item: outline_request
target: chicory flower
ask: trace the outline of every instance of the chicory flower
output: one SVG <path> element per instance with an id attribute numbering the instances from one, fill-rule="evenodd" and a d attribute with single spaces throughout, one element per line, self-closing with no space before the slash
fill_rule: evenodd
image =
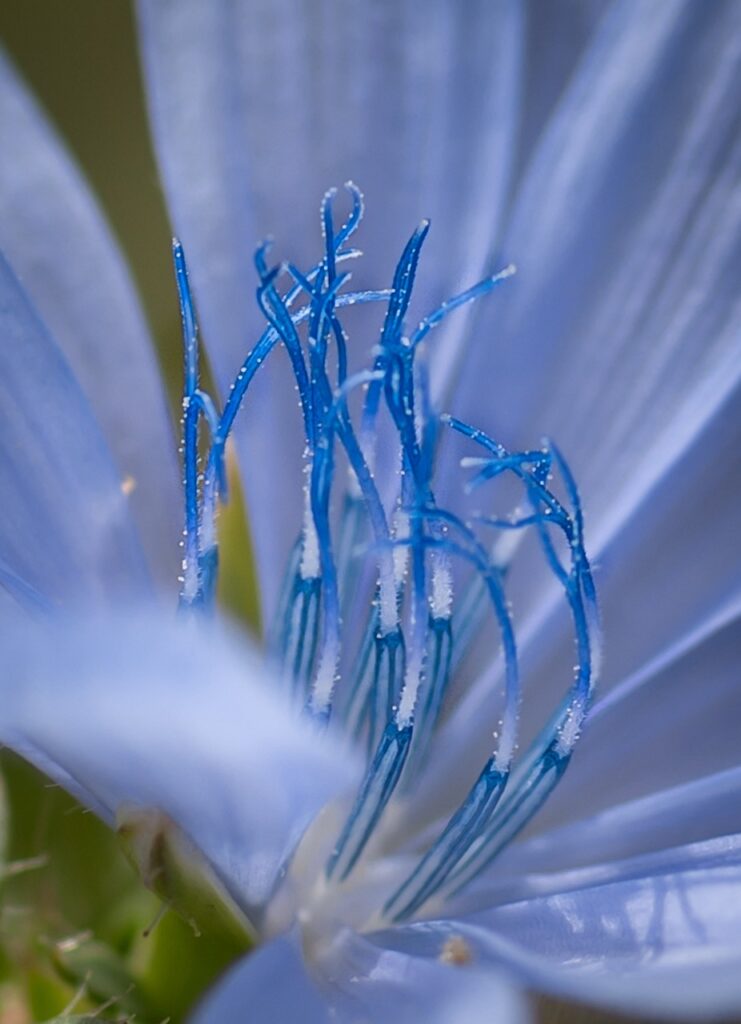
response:
<path id="1" fill-rule="evenodd" d="M 248 400 L 234 421 L 265 610 L 282 679 L 225 631 L 153 610 L 93 617 L 83 625 L 54 611 L 73 600 L 147 603 L 173 561 L 176 509 L 173 455 L 148 343 L 126 275 L 89 198 L 27 97 L 3 69 L 4 124 L 20 157 L 2 161 L 2 309 L 7 368 L 2 382 L 4 519 L 0 568 L 6 593 L 45 623 L 16 623 L 5 639 L 1 738 L 127 834 L 143 869 L 163 842 L 207 880 L 215 899 L 260 945 L 203 1004 L 198 1020 L 460 1019 L 517 1019 L 523 1009 L 502 978 L 623 1009 L 676 1016 L 737 1011 L 740 861 L 738 737 L 741 719 L 734 671 L 739 605 L 731 470 L 738 437 L 739 158 L 734 97 L 741 45 L 737 4 L 564 4 L 564 16 L 514 2 L 420 11 L 414 4 L 310 8 L 142 2 L 140 11 L 152 111 L 165 181 L 224 405 L 260 363 Z M 216 561 L 216 495 L 225 493 L 219 416 L 197 381 L 195 319 L 182 246 L 174 249 L 186 335 L 185 442 L 186 517 L 181 606 L 209 606 Z M 324 251 L 312 257 L 309 213 L 326 184 L 362 175 L 368 199 L 366 257 L 349 283 L 342 278 L 361 207 L 357 192 L 345 227 L 323 202 Z M 579 739 L 596 669 L 594 597 L 586 551 L 595 559 L 608 640 L 603 690 Z M 479 542 L 459 501 L 462 455 L 483 507 L 477 525 L 502 537 Z M 466 642 L 488 600 L 502 648 Z M 271 229 L 286 265 L 271 265 L 262 247 L 251 269 L 250 240 Z M 513 478 L 513 518 L 484 505 L 483 496 Z M 521 271 L 486 298 L 502 259 L 517 259 Z M 255 282 L 267 329 L 262 349 L 253 347 Z M 199 480 L 197 424 L 215 441 Z M 387 307 L 373 343 L 357 344 L 370 333 L 372 298 Z M 376 591 L 369 625 L 350 600 Z M 434 220 L 407 241 L 400 235 L 424 213 Z M 329 502 L 350 468 L 341 515 Z M 309 335 L 298 337 L 292 316 L 303 305 Z M 576 477 L 589 518 L 585 546 Z"/>

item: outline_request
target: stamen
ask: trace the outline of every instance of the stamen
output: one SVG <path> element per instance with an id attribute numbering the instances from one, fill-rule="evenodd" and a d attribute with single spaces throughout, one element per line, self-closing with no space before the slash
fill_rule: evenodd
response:
<path id="1" fill-rule="evenodd" d="M 526 754 L 501 807 L 479 839 L 473 843 L 451 878 L 456 893 L 471 882 L 522 829 L 540 808 L 557 784 L 566 769 L 587 713 L 599 663 L 599 620 L 591 572 L 583 545 L 581 504 L 573 477 L 563 457 L 552 445 L 550 449 L 563 478 L 574 512 L 573 518 L 566 513 L 562 528 L 570 543 L 571 567 L 567 573 L 559 562 L 547 531 L 553 521 L 537 515 L 539 534 L 549 563 L 562 583 L 572 612 L 577 643 L 578 663 L 576 678 L 571 691 L 554 717 Z M 534 471 L 530 495 L 535 508 L 544 500 L 551 509 L 558 504 L 552 495 L 545 496 L 542 472 Z"/>
<path id="2" fill-rule="evenodd" d="M 198 489 L 198 420 L 203 404 L 197 400 L 199 374 L 197 323 L 188 278 L 184 252 L 179 240 L 173 239 L 173 258 L 180 305 L 184 348 L 183 437 L 185 516 L 183 574 L 181 593 L 181 603 L 187 605 L 196 602 L 200 589 L 198 532 L 199 528 Z"/>
<path id="3" fill-rule="evenodd" d="M 410 341 L 414 347 L 421 343 L 427 334 L 434 328 L 440 325 L 449 314 L 461 307 L 482 297 L 498 285 L 516 273 L 516 267 L 512 263 L 498 273 L 479 282 L 475 285 L 442 303 L 440 307 L 420 321 L 419 325 L 411 336 Z"/>
<path id="4" fill-rule="evenodd" d="M 389 719 L 361 790 L 327 866 L 328 879 L 336 872 L 343 881 L 357 862 L 395 789 L 405 765 L 411 743 L 414 710 L 423 677 L 426 640 L 426 567 L 419 520 L 411 524 L 412 578 L 409 634 L 403 683 L 394 719 Z M 416 434 L 414 414 L 414 382 L 411 367 L 412 349 L 400 356 L 396 351 L 421 248 L 429 227 L 428 222 L 423 222 L 408 243 L 395 274 L 393 292 L 381 335 L 380 350 L 374 369 L 385 374 L 385 381 L 372 382 L 367 395 L 364 418 L 364 435 L 368 440 L 378 409 L 374 388 L 380 400 L 380 385 L 385 382 L 387 403 L 399 431 L 404 463 L 404 486 L 415 493 L 414 502 L 425 501 L 428 481 L 419 478 L 422 463 Z M 377 648 L 373 691 L 381 697 L 381 707 L 388 705 L 396 661 L 397 643 L 389 645 L 390 634 L 383 630 L 385 598 L 380 595 L 381 643 Z M 380 655 L 388 651 L 388 666 L 383 665 Z M 372 717 L 371 734 L 375 733 L 375 722 Z M 395 615 L 396 592 L 393 607 Z"/>
<path id="5" fill-rule="evenodd" d="M 507 774 L 496 767 L 494 758 L 490 757 L 471 791 L 459 809 L 453 816 L 437 841 L 408 878 L 383 907 L 383 914 L 395 922 L 413 916 L 422 905 L 435 894 L 478 834 L 482 824 L 490 816 L 500 797 L 507 780 Z"/>
<path id="6" fill-rule="evenodd" d="M 406 671 L 406 654 L 403 631 L 398 626 L 392 630 L 382 631 L 376 637 L 374 648 L 374 662 L 373 675 L 370 690 L 368 720 L 368 746 L 370 754 L 376 749 L 387 723 L 391 721 L 399 702 Z"/>
<path id="7" fill-rule="evenodd" d="M 347 614 L 351 598 L 359 581 L 359 572 L 363 559 L 362 543 L 364 539 L 364 503 L 354 473 L 348 472 L 347 491 L 343 499 L 336 556 L 339 586 L 342 602 L 343 617 Z"/>
<path id="8" fill-rule="evenodd" d="M 363 218 L 362 195 L 350 182 L 351 213 L 337 231 L 334 225 L 335 189 L 326 192 L 320 210 L 324 249 L 321 261 L 307 272 L 291 264 L 267 265 L 268 242 L 256 250 L 257 298 L 268 326 L 240 368 L 221 415 L 199 386 L 197 325 L 181 245 L 173 249 L 182 316 L 185 353 L 184 417 L 185 549 L 181 603 L 206 608 L 213 602 L 218 564 L 216 514 L 218 502 L 227 500 L 224 448 L 252 380 L 276 345 L 286 349 L 299 393 L 304 433 L 303 524 L 289 556 L 272 642 L 296 702 L 322 723 L 337 703 L 344 728 L 367 746 L 368 769 L 324 869 L 326 881 L 344 882 L 379 843 L 383 818 L 397 791 L 410 801 L 424 767 L 435 754 L 435 737 L 453 675 L 483 626 L 487 608 L 494 614 L 496 649 L 501 652 L 504 694 L 495 694 L 491 720 L 499 719 L 491 752 L 458 809 L 453 809 L 441 833 L 382 907 L 380 921 L 404 921 L 471 882 L 532 817 L 564 774 L 587 713 L 599 665 L 599 621 L 594 583 L 584 547 L 581 505 L 574 478 L 554 444 L 512 452 L 480 430 L 432 409 L 423 342 L 452 312 L 487 294 L 515 272 L 511 265 L 446 301 L 405 335 L 405 324 L 428 222 L 423 221 L 410 238 L 395 269 L 391 290 L 344 292 L 350 275 L 338 267 L 360 253 L 345 246 Z M 523 535 L 536 534 L 546 564 L 565 595 L 572 618 L 577 654 L 576 676 L 555 712 L 526 752 L 515 761 L 520 695 L 515 628 L 505 590 L 509 569 Z M 474 471 L 464 489 L 466 494 L 504 475 L 516 481 L 523 494 L 510 516 L 477 512 L 470 523 L 437 503 L 433 481 L 440 423 L 484 450 L 482 456 L 465 456 L 460 465 Z M 351 374 L 351 352 L 340 314 L 348 305 L 380 301 L 388 303 L 371 369 Z M 385 504 L 373 477 L 381 405 L 394 430 L 400 487 Z M 355 622 L 365 587 L 372 595 L 357 651 L 343 651 L 343 616 Z M 341 522 L 334 511 L 337 451 L 347 459 L 347 485 L 339 503 Z M 347 402 L 351 392 L 365 387 L 359 440 Z M 210 442 L 205 470 L 199 482 L 199 418 L 207 421 Z M 460 598 L 454 567 L 460 560 L 475 573 Z M 553 472 L 560 479 L 566 500 L 556 497 L 550 482 Z M 496 530 L 496 540 L 487 546 L 477 536 L 481 530 Z M 284 271 L 292 278 L 287 288 L 278 287 Z M 293 308 L 302 293 L 307 305 Z M 360 571 L 367 560 L 372 575 Z"/>
<path id="9" fill-rule="evenodd" d="M 292 692 L 302 700 L 306 698 L 306 690 L 314 668 L 319 635 L 320 603 L 320 576 L 304 577 L 300 571 L 295 574 L 285 614 L 283 635 L 281 645 L 281 659 L 284 675 L 290 682 Z"/>
<path id="10" fill-rule="evenodd" d="M 410 301 L 421 249 L 429 230 L 429 221 L 424 220 L 409 239 L 395 271 L 390 298 L 381 336 L 380 351 L 376 359 L 374 369 L 386 373 L 388 369 L 387 363 L 388 355 L 397 345 L 401 335 L 401 326 Z M 363 415 L 362 435 L 364 448 L 369 454 L 371 460 L 375 445 L 375 429 L 382 391 L 382 381 L 368 388 Z"/>
<path id="11" fill-rule="evenodd" d="M 358 742 L 362 738 L 363 729 L 367 722 L 370 696 L 373 684 L 376 652 L 376 644 L 380 637 L 378 619 L 378 599 L 376 591 L 360 645 L 356 660 L 357 669 L 350 676 L 350 690 L 344 712 L 344 720 L 347 731 Z"/>
<path id="12" fill-rule="evenodd" d="M 429 745 L 442 710 L 447 689 L 451 677 L 450 673 L 453 647 L 453 635 L 450 615 L 437 615 L 433 612 L 428 621 L 426 663 L 427 669 L 426 692 L 417 710 L 414 739 L 410 763 L 414 766 L 415 778 L 424 767 L 427 759 Z M 414 777 L 407 773 L 412 783 Z"/>
<path id="13" fill-rule="evenodd" d="M 304 510 L 302 536 L 302 551 L 300 567 L 300 574 L 303 579 L 319 578 L 321 572 L 319 544 L 311 506 L 311 488 L 309 482 L 304 487 Z M 312 465 L 307 452 L 307 460 L 305 471 L 307 477 L 311 478 L 312 472 Z"/>
<path id="14" fill-rule="evenodd" d="M 300 404 L 303 416 L 306 439 L 310 452 L 314 449 L 314 423 L 311 404 L 311 394 L 306 366 L 299 337 L 285 301 L 278 292 L 274 282 L 284 268 L 280 264 L 268 269 L 266 257 L 270 244 L 267 240 L 255 252 L 254 260 L 261 284 L 257 291 L 258 303 L 268 321 L 274 329 L 282 342 L 289 356 L 298 387 Z"/>
<path id="15" fill-rule="evenodd" d="M 412 559 L 412 581 L 408 647 L 404 680 L 395 719 L 387 728 L 372 764 L 366 781 L 328 865 L 328 878 L 345 855 L 342 879 L 352 870 L 370 837 L 369 821 L 377 824 L 399 780 L 409 752 L 408 744 L 393 758 L 387 756 L 387 737 L 402 732 L 411 739 L 418 696 L 424 680 L 428 624 L 426 592 L 425 543 L 421 518 L 416 513 L 410 523 L 410 546 Z M 413 278 L 419 251 L 427 230 L 424 224 L 412 238 L 398 267 L 395 282 L 402 291 L 403 304 L 397 300 L 392 318 L 392 302 L 384 325 L 376 363 L 376 370 L 385 369 L 387 404 L 399 434 L 403 456 L 403 488 L 417 513 L 433 500 L 430 486 L 435 440 L 434 419 L 430 417 L 426 374 L 422 373 L 417 381 L 422 397 L 422 430 L 419 429 L 413 366 L 415 348 L 401 340 L 401 318 L 408 304 L 407 282 Z M 424 729 L 435 723 L 447 681 L 449 658 L 437 656 L 423 728 L 422 753 L 427 739 Z M 451 590 L 449 574 L 444 560 L 437 559 L 438 599 L 444 594 L 444 603 L 448 604 Z M 515 728 L 516 714 L 509 710 L 504 743 L 508 769 L 514 741 L 508 734 Z M 366 403 L 366 430 L 377 411 L 372 403 Z M 447 639 L 447 630 L 439 632 L 440 639 Z M 379 779 L 373 778 L 376 772 L 383 773 Z"/>
<path id="16" fill-rule="evenodd" d="M 391 721 L 387 726 L 352 810 L 327 864 L 326 875 L 329 880 L 336 875 L 340 881 L 344 881 L 352 871 L 379 821 L 397 784 L 405 763 L 412 737 L 411 725 L 399 726 L 398 721 Z"/>

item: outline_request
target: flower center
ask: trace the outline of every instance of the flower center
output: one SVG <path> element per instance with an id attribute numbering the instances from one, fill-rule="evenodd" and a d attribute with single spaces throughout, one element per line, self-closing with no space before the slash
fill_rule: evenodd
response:
<path id="1" fill-rule="evenodd" d="M 363 217 L 362 196 L 348 183 L 353 209 L 339 229 L 334 222 L 335 189 L 327 193 L 320 208 L 325 250 L 319 263 L 306 273 L 291 264 L 269 266 L 266 244 L 257 250 L 258 300 L 268 326 L 240 368 L 222 413 L 199 387 L 197 330 L 182 248 L 176 241 L 174 254 L 185 341 L 184 441 L 185 531 L 181 605 L 206 609 L 213 603 L 217 563 L 216 508 L 226 497 L 224 449 L 238 410 L 257 371 L 277 346 L 286 350 L 298 389 L 304 435 L 303 519 L 288 565 L 271 644 L 286 690 L 300 711 L 322 727 L 332 717 L 366 752 L 366 772 L 353 802 L 335 822 L 319 822 L 297 858 L 313 864 L 312 899 L 340 907 L 359 882 L 374 893 L 368 926 L 408 920 L 471 883 L 536 813 L 565 772 L 589 706 L 598 663 L 598 618 L 593 580 L 584 547 L 582 512 L 576 485 L 564 458 L 554 444 L 511 452 L 481 430 L 432 408 L 425 350 L 430 333 L 458 308 L 480 299 L 513 273 L 511 266 L 450 299 L 407 332 L 406 320 L 428 221 L 416 228 L 402 253 L 389 290 L 348 291 L 349 274 L 339 268 L 359 253 L 347 245 Z M 455 677 L 474 651 L 488 615 L 495 623 L 503 689 L 499 721 L 489 755 L 466 795 L 423 848 L 389 873 L 375 854 L 386 853 L 394 815 L 415 796 L 450 704 Z M 527 536 L 534 536 L 544 563 L 563 592 L 573 625 L 577 655 L 576 673 L 546 726 L 517 758 L 520 695 L 517 637 L 506 589 L 514 558 Z M 474 472 L 464 490 L 508 486 L 515 491 L 510 515 L 460 512 L 447 479 L 435 478 L 444 434 L 470 449 L 461 466 Z M 352 372 L 342 310 L 359 303 L 384 303 L 386 315 L 368 368 Z M 205 417 L 211 437 L 205 464 L 199 464 L 199 423 Z M 395 468 L 385 474 L 375 468 L 381 453 Z"/>

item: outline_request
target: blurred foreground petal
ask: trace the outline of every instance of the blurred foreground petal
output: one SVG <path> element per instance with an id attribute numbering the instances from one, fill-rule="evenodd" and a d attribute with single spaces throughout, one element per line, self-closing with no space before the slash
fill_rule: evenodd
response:
<path id="1" fill-rule="evenodd" d="M 294 935 L 284 936 L 264 947 L 235 967 L 207 998 L 195 1017 L 195 1024 L 272 1024 L 278 1020 L 283 1024 L 390 1024 L 415 1024 L 423 1019 L 427 1024 L 448 1024 L 453 1021 L 469 1024 L 526 1024 L 531 1019 L 524 1001 L 496 970 L 482 971 L 474 965 L 455 965 L 438 957 L 410 956 L 390 950 L 383 950 L 359 936 L 347 932 L 339 937 L 335 948 L 311 971 Z"/>
<path id="2" fill-rule="evenodd" d="M 255 917 L 269 896 L 282 863 L 320 807 L 355 781 L 354 761 L 331 734 L 318 735 L 308 729 L 270 689 L 271 675 L 247 646 L 223 630 L 152 612 L 118 616 L 113 620 L 93 616 L 41 625 L 10 623 L 2 640 L 2 708 L 0 712 L 0 739 L 103 814 L 111 824 L 122 804 L 157 809 L 173 819 L 209 860 L 235 899 Z"/>

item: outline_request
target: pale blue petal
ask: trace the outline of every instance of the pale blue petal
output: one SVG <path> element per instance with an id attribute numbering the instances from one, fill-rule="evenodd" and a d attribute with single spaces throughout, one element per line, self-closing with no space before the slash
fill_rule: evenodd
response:
<path id="1" fill-rule="evenodd" d="M 660 476 L 642 504 L 603 545 L 595 547 L 602 608 L 607 630 L 616 643 L 606 658 L 602 689 L 604 693 L 651 660 L 657 653 L 677 643 L 717 611 L 741 597 L 741 558 L 736 541 L 739 478 L 732 470 L 741 442 L 741 387 L 737 387 L 733 395 L 669 471 Z M 741 364 L 741 334 L 739 330 L 737 359 Z"/>
<path id="2" fill-rule="evenodd" d="M 739 374 L 734 354 L 740 314 L 735 284 L 741 216 L 738 76 L 741 65 L 740 9 L 735 3 L 699 4 L 682 0 L 646 4 L 638 0 L 620 0 L 601 22 L 569 87 L 555 111 L 516 197 L 505 243 L 506 255 L 517 263 L 521 272 L 498 304 L 482 308 L 482 331 L 491 323 L 491 344 L 473 350 L 458 397 L 462 410 L 504 431 L 506 441 L 526 431 L 555 435 L 573 464 L 595 523 L 598 514 L 609 522 L 635 502 L 646 481 L 671 461 L 728 394 Z"/>
<path id="3" fill-rule="evenodd" d="M 524 90 L 518 144 L 517 181 L 525 168 L 542 131 L 546 125 L 599 22 L 609 8 L 612 0 L 561 0 L 556 4 L 541 0 L 526 0 L 526 45 L 524 75 Z"/>
<path id="4" fill-rule="evenodd" d="M 424 923 L 377 936 L 376 941 L 408 953 L 433 955 L 451 934 L 461 935 L 471 946 L 474 957 L 482 962 L 508 966 L 524 983 L 558 995 L 630 1013 L 679 1019 L 713 1019 L 738 1013 L 741 1008 L 741 975 L 738 970 L 738 951 L 741 934 L 741 836 L 730 836 L 608 866 L 604 870 L 584 869 L 580 883 L 571 874 L 563 880 L 566 891 L 513 903 L 457 920 Z"/>
<path id="5" fill-rule="evenodd" d="M 485 0 L 462 8 L 446 3 L 384 2 L 261 2 L 248 4 L 140 1 L 139 10 L 144 61 L 157 148 L 174 224 L 190 255 L 193 283 L 220 389 L 226 389 L 259 329 L 254 300 L 253 246 L 266 233 L 276 237 L 276 253 L 313 265 L 321 244 L 318 214 L 323 191 L 352 177 L 366 193 L 368 213 L 357 240 L 368 255 L 356 268 L 355 284 L 387 285 L 401 246 L 423 215 L 434 222 L 421 275 L 420 311 L 483 274 L 494 246 L 510 175 L 517 115 L 523 25 L 519 0 Z M 270 370 L 249 400 L 242 428 L 244 474 L 265 608 L 272 608 L 285 554 L 299 526 L 300 502 L 296 500 L 301 451 L 296 396 L 286 374 Z M 352 345 L 353 359 L 366 362 L 376 336 L 366 329 Z M 453 359 L 459 333 L 448 337 L 439 371 Z"/>
<path id="6" fill-rule="evenodd" d="M 556 438 L 579 480 L 591 529 L 591 550 L 599 552 L 732 392 L 741 374 L 738 352 L 741 311 L 736 284 L 741 242 L 741 152 L 737 87 L 741 58 L 740 8 L 731 2 L 705 5 L 679 0 L 651 4 L 620 0 L 601 23 L 536 152 L 516 200 L 507 235 L 506 254 L 517 262 L 521 272 L 491 314 L 491 344 L 473 350 L 456 401 L 468 415 L 520 443 L 547 433 Z M 487 332 L 486 310 L 483 306 L 481 331 Z"/>
<path id="7" fill-rule="evenodd" d="M 453 1021 L 469 1024 L 526 1024 L 531 1019 L 524 1001 L 496 971 L 480 971 L 474 966 L 458 967 L 446 965 L 433 958 L 412 956 L 380 948 L 349 931 L 339 936 L 330 951 L 314 960 L 310 966 L 303 960 L 297 935 L 285 936 L 262 948 L 233 969 L 204 1002 L 194 1019 L 196 1024 L 348 1024 L 417 1024 L 449 1024 Z"/>
<path id="8" fill-rule="evenodd" d="M 151 584 L 120 477 L 88 404 L 56 344 L 49 335 L 0 252 L 0 344 L 2 348 L 2 373 L 0 377 L 0 491 L 3 505 L 0 523 L 0 563 L 4 568 L 0 585 L 25 606 L 77 597 L 105 603 L 112 598 L 148 592 Z"/>
<path id="9" fill-rule="evenodd" d="M 279 868 L 310 820 L 331 797 L 356 782 L 356 763 L 331 733 L 317 734 L 302 723 L 271 687 L 276 682 L 251 647 L 222 631 L 153 610 L 107 620 L 93 615 L 38 625 L 9 622 L 1 640 L 0 740 L 38 765 L 113 822 L 117 809 L 128 803 L 161 810 L 171 817 L 201 849 L 244 905 L 259 920 L 259 909 L 273 888 Z"/>
<path id="10" fill-rule="evenodd" d="M 178 561 L 178 487 L 173 436 L 156 361 L 139 303 L 118 247 L 76 165 L 0 51 L 0 245 L 79 382 L 102 429 L 121 478 L 128 478 L 133 489 L 130 502 L 149 562 L 161 578 L 175 581 Z"/>

